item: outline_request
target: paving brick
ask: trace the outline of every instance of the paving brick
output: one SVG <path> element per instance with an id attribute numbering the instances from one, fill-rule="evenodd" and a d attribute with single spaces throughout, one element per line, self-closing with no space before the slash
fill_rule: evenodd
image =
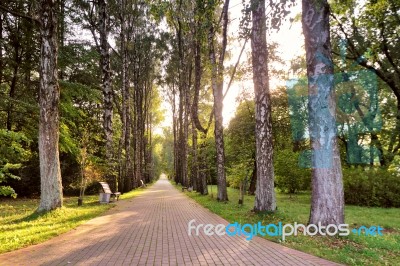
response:
<path id="1" fill-rule="evenodd" d="M 115 207 L 103 215 L 92 220 L 67 233 L 52 239 L 44 243 L 0 255 L 0 265 L 95 265 L 339 265 L 329 261 L 298 251 L 277 244 L 255 236 L 251 241 L 247 241 L 243 236 L 206 236 L 202 229 L 199 236 L 188 236 L 188 222 L 193 219 L 197 220 L 194 224 L 229 224 L 225 220 L 199 205 L 174 188 L 167 180 L 160 179 L 157 183 L 135 199 L 117 202 Z"/>

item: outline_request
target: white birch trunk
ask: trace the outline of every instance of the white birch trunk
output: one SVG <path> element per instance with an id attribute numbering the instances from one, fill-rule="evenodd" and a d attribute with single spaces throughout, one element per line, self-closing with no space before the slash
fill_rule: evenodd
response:
<path id="1" fill-rule="evenodd" d="M 99 24 L 100 48 L 102 79 L 103 103 L 104 112 L 103 115 L 103 125 L 106 143 L 106 156 L 108 161 L 111 162 L 113 151 L 112 141 L 113 135 L 112 123 L 113 111 L 113 97 L 111 83 L 111 78 L 110 55 L 108 42 L 109 28 L 109 18 L 107 10 L 107 4 L 106 0 L 98 0 Z"/>
<path id="2" fill-rule="evenodd" d="M 271 108 L 271 104 L 269 88 L 268 65 L 268 55 L 266 37 L 265 6 L 265 0 L 254 0 L 252 14 L 252 30 L 251 41 L 252 53 L 253 79 L 255 95 L 256 119 L 256 158 L 257 172 L 256 170 L 257 180 L 254 211 L 276 211 L 276 200 L 274 188 L 273 148 Z"/>
<path id="3" fill-rule="evenodd" d="M 40 18 L 41 48 L 40 71 L 40 88 L 39 99 L 40 109 L 39 132 L 39 153 L 40 165 L 41 187 L 41 199 L 38 211 L 47 211 L 62 207 L 63 198 L 60 166 L 59 157 L 59 110 L 60 90 L 58 85 L 57 68 L 57 55 L 58 51 L 57 42 L 57 6 L 54 0 L 42 0 L 40 3 Z"/>

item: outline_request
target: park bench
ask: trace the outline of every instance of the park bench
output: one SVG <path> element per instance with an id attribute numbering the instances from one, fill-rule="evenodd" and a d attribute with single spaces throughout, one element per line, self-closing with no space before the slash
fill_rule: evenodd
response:
<path id="1" fill-rule="evenodd" d="M 107 198 L 109 199 L 104 202 L 108 203 L 110 198 L 114 198 L 114 201 L 116 197 L 117 202 L 121 193 L 119 192 L 115 192 L 113 193 L 110 188 L 108 184 L 109 183 L 103 182 L 99 182 L 101 185 L 104 192 L 104 194 L 109 195 Z M 100 202 L 103 202 L 102 200 L 100 196 Z"/>
<path id="2" fill-rule="evenodd" d="M 193 191 L 193 187 L 192 186 L 188 187 L 184 186 L 182 188 L 182 192 L 184 192 L 185 188 L 188 192 L 192 192 Z"/>

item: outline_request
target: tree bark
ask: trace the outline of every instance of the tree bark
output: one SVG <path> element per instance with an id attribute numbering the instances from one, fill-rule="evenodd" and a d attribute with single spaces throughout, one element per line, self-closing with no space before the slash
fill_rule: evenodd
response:
<path id="1" fill-rule="evenodd" d="M 113 108 L 113 96 L 111 84 L 111 78 L 110 55 L 108 42 L 109 28 L 109 18 L 107 8 L 107 4 L 106 0 L 98 0 L 99 24 L 100 48 L 102 79 L 103 103 L 104 104 L 103 123 L 106 145 L 106 155 L 108 162 L 112 162 L 113 150 L 113 130 L 112 126 Z"/>
<path id="2" fill-rule="evenodd" d="M 217 62 L 214 43 L 215 31 L 213 27 L 210 28 L 208 40 L 209 48 L 209 54 L 212 70 L 211 77 L 214 100 L 214 109 L 213 109 L 215 120 L 215 127 L 214 131 L 216 151 L 217 185 L 218 189 L 217 196 L 217 200 L 222 201 L 228 201 L 227 187 L 226 183 L 225 166 L 225 152 L 224 147 L 223 124 L 223 118 L 222 114 L 223 106 L 223 91 L 224 59 L 227 43 L 227 34 L 228 16 L 229 0 L 225 0 L 222 13 L 223 28 L 222 29 L 222 42 L 218 62 Z"/>
<path id="3" fill-rule="evenodd" d="M 59 149 L 58 145 L 59 139 L 59 110 L 60 90 L 58 85 L 57 68 L 57 55 L 58 51 L 57 42 L 57 7 L 54 0 L 42 0 L 40 3 L 40 18 L 41 48 L 40 71 L 40 92 L 39 97 L 40 109 L 39 132 L 39 153 L 40 165 L 41 187 L 41 196 L 40 205 L 37 211 L 47 211 L 62 207 L 63 197 L 59 156 Z"/>
<path id="4" fill-rule="evenodd" d="M 14 106 L 14 102 L 17 84 L 19 66 L 21 62 L 21 59 L 19 55 L 19 45 L 17 42 L 15 45 L 15 60 L 14 65 L 13 74 L 10 86 L 9 97 L 9 101 L 7 113 L 7 117 L 6 126 L 7 130 L 12 130 L 12 114 Z"/>
<path id="5" fill-rule="evenodd" d="M 192 155 L 191 178 L 191 182 L 190 182 L 193 187 L 193 190 L 198 191 L 199 183 L 199 173 L 198 154 L 197 141 L 198 135 L 196 127 L 193 120 L 192 121 Z"/>
<path id="6" fill-rule="evenodd" d="M 198 192 L 203 195 L 208 195 L 207 179 L 207 175 L 206 156 L 206 150 L 205 152 L 206 145 L 206 141 L 207 135 L 204 133 L 202 133 L 201 136 L 202 143 L 200 144 L 199 155 L 199 188 Z"/>
<path id="7" fill-rule="evenodd" d="M 333 66 L 331 54 L 329 14 L 329 6 L 326 0 L 317 1 L 309 0 L 303 0 L 302 24 L 305 37 L 305 41 L 309 95 L 309 122 L 312 151 L 312 198 L 309 224 L 318 224 L 319 222 L 323 225 L 334 224 L 338 225 L 344 223 L 344 199 L 342 177 L 341 164 L 336 135 L 336 125 L 335 118 L 336 108 L 334 86 Z"/>
<path id="8" fill-rule="evenodd" d="M 271 104 L 269 88 L 268 65 L 268 54 L 266 36 L 265 7 L 265 0 L 253 1 L 252 22 L 251 44 L 252 50 L 253 79 L 255 95 L 256 135 L 256 149 L 257 181 L 254 211 L 276 211 L 276 200 L 274 188 L 273 148 L 272 124 L 271 109 Z"/>
<path id="9" fill-rule="evenodd" d="M 254 164 L 252 173 L 249 187 L 248 192 L 249 195 L 255 195 L 257 179 L 257 169 L 256 160 L 254 160 Z"/>
<path id="10" fill-rule="evenodd" d="M 3 45 L 1 41 L 0 43 L 0 85 L 2 84 L 3 76 Z M 0 40 L 3 40 L 3 15 L 4 14 L 0 13 Z"/>

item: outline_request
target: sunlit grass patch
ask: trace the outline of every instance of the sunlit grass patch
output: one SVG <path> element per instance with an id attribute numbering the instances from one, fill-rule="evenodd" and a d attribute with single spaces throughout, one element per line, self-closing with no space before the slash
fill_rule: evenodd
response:
<path id="1" fill-rule="evenodd" d="M 36 210 L 39 205 L 39 199 L 4 199 L 0 201 L 0 253 L 11 251 L 34 244 L 40 243 L 70 230 L 87 221 L 100 215 L 116 205 L 114 203 L 106 204 L 99 204 L 99 195 L 85 196 L 83 202 L 83 206 L 78 206 L 78 197 L 72 197 L 64 198 L 64 207 L 47 213 L 37 213 Z M 139 188 L 120 196 L 120 200 L 132 198 L 137 196 L 143 192 L 146 188 Z"/>
<path id="2" fill-rule="evenodd" d="M 351 234 L 346 237 L 312 236 L 305 236 L 301 235 L 287 237 L 283 243 L 280 237 L 266 237 L 267 239 L 301 251 L 334 261 L 350 265 L 399 265 L 400 251 L 400 209 L 396 208 L 385 209 L 383 208 L 372 208 L 347 205 L 345 208 L 346 223 L 348 223 L 350 228 L 358 227 L 362 225 L 369 226 L 378 226 L 384 227 L 383 236 L 367 236 L 363 235 L 359 236 Z M 205 207 L 232 223 L 237 222 L 241 224 L 247 223 L 252 224 L 260 222 L 265 225 L 271 223 L 276 224 L 280 222 L 285 223 L 298 223 L 307 224 L 310 210 L 310 193 L 302 193 L 291 195 L 281 193 L 277 193 L 277 203 L 278 209 L 275 213 L 269 214 L 257 214 L 251 211 L 254 206 L 254 196 L 245 196 L 243 205 L 238 205 L 239 191 L 228 187 L 228 192 L 229 202 L 221 203 L 216 200 L 216 194 L 217 190 L 216 186 L 209 186 L 209 195 L 203 196 L 195 192 L 184 192 L 189 196 Z"/>

